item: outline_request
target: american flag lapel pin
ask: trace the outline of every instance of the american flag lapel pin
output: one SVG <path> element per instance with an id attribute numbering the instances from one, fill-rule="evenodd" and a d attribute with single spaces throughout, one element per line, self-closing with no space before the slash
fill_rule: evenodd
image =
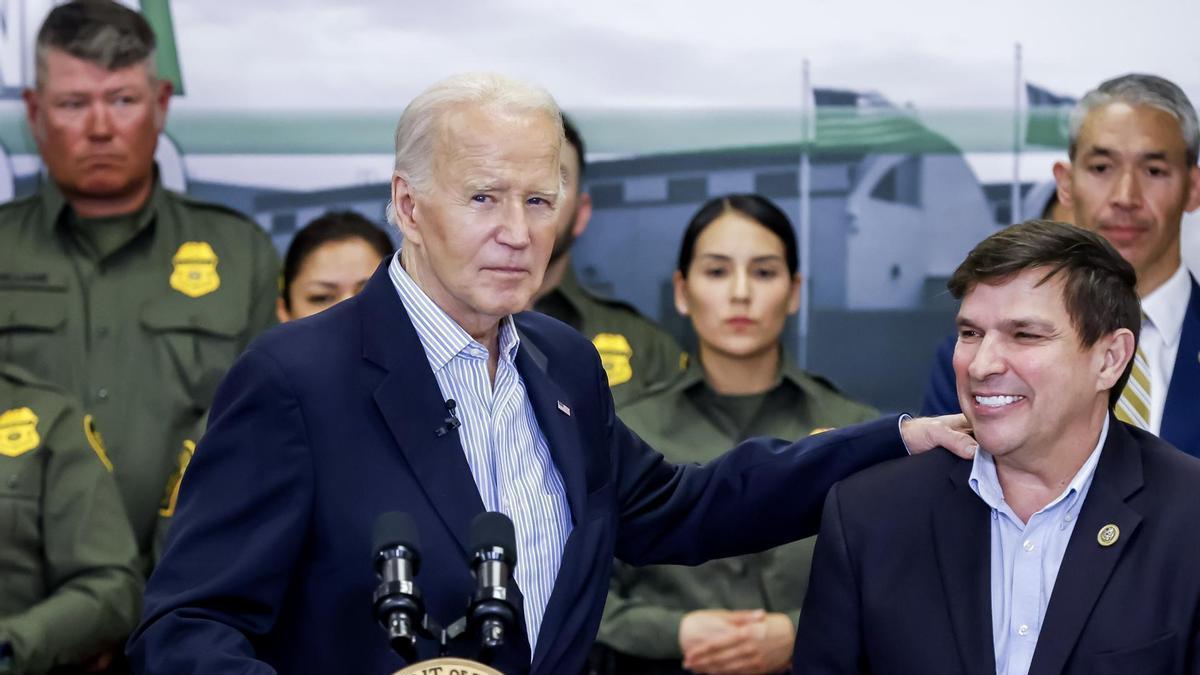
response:
<path id="1" fill-rule="evenodd" d="M 565 404 L 565 403 L 561 401 L 557 401 L 557 407 L 559 411 L 568 416 L 572 415 L 570 407 Z"/>

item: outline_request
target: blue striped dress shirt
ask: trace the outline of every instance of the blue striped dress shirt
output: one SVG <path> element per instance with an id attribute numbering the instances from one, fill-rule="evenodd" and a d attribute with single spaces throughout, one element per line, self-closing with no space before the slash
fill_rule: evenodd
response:
<path id="1" fill-rule="evenodd" d="M 994 650 L 997 675 L 1027 675 L 1056 580 L 1081 507 L 1087 496 L 1109 428 L 1107 416 L 1097 445 L 1062 493 L 1023 523 L 1006 502 L 998 477 L 994 460 L 985 450 L 976 453 L 969 479 L 970 488 L 991 508 L 991 562 L 990 567 Z"/>
<path id="2" fill-rule="evenodd" d="M 509 316 L 502 320 L 499 327 L 499 355 L 494 384 L 488 377 L 488 350 L 465 331 L 418 287 L 401 266 L 398 251 L 389 266 L 390 276 L 416 330 L 444 398 L 456 401 L 461 444 L 485 509 L 504 513 L 514 521 L 518 561 L 513 574 L 524 597 L 524 610 L 531 653 L 561 564 L 563 548 L 573 525 L 562 477 L 555 465 L 514 361 L 521 341 Z"/>

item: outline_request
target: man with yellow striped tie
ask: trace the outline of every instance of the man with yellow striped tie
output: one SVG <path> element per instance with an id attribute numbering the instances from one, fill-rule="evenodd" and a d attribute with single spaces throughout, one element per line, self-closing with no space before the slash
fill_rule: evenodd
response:
<path id="1" fill-rule="evenodd" d="M 1076 224 L 1103 235 L 1136 269 L 1142 309 L 1142 330 L 1131 376 L 1114 411 L 1120 419 L 1156 434 L 1189 454 L 1200 456 L 1200 427 L 1195 418 L 1200 409 L 1200 287 L 1182 263 L 1180 240 L 1182 215 L 1200 207 L 1200 169 L 1196 166 L 1200 143 L 1196 110 L 1180 88 L 1168 80 L 1153 75 L 1131 74 L 1108 80 L 1086 95 L 1071 114 L 1069 133 L 1069 162 L 1059 162 L 1054 169 L 1060 201 L 1073 210 Z"/>

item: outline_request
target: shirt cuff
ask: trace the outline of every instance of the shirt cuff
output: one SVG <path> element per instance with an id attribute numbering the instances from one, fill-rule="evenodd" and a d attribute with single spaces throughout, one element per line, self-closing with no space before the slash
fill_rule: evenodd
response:
<path id="1" fill-rule="evenodd" d="M 912 452 L 905 442 L 901 429 L 902 424 L 907 421 L 912 419 L 912 416 L 906 413 L 901 413 L 898 419 L 897 426 L 898 433 L 900 433 L 901 440 L 904 445 L 907 454 L 911 456 Z"/>

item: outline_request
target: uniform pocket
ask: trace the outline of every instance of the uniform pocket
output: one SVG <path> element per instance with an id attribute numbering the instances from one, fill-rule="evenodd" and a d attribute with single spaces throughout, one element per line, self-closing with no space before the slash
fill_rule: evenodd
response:
<path id="1" fill-rule="evenodd" d="M 0 281 L 0 360 L 16 364 L 37 372 L 45 372 L 41 360 L 48 354 L 62 354 L 66 348 L 65 333 L 68 300 L 65 286 L 58 283 L 26 285 Z"/>
<path id="2" fill-rule="evenodd" d="M 248 321 L 245 315 L 214 303 L 183 297 L 168 296 L 148 303 L 141 312 L 140 321 L 144 329 L 155 336 L 177 371 L 180 380 L 198 409 L 207 408 L 222 377 L 242 348 L 242 337 Z"/>

